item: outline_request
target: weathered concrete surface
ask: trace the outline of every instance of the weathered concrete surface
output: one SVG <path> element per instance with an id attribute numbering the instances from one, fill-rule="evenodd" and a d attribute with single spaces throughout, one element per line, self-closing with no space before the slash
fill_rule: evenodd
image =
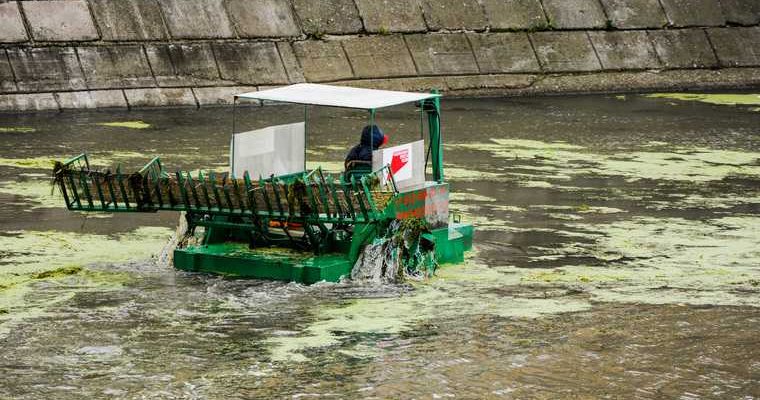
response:
<path id="1" fill-rule="evenodd" d="M 296 22 L 290 4 L 288 0 L 260 0 L 253 2 L 249 0 L 227 0 L 226 5 L 229 15 L 239 36 L 247 38 L 266 37 L 287 37 L 300 35 L 301 31 Z"/>
<path id="2" fill-rule="evenodd" d="M 58 101 L 60 109 L 85 109 L 108 108 L 128 108 L 124 94 L 121 90 L 95 90 L 96 91 L 60 92 L 55 95 Z"/>
<path id="3" fill-rule="evenodd" d="M 624 29 L 649 28 L 660 28 L 668 24 L 667 18 L 658 0 L 601 0 L 613 27 Z"/>
<path id="4" fill-rule="evenodd" d="M 353 76 L 352 70 L 342 46 L 339 41 L 301 41 L 293 44 L 294 51 L 299 62 L 303 69 L 303 73 L 306 80 L 315 82 L 337 80 L 352 78 Z"/>
<path id="5" fill-rule="evenodd" d="M 277 49 L 284 66 L 289 82 L 294 83 L 298 83 L 305 82 L 303 71 L 296 57 L 291 43 L 287 42 L 277 42 Z"/>
<path id="6" fill-rule="evenodd" d="M 102 40 L 115 41 L 138 40 L 162 40 L 168 37 L 161 14 L 161 11 L 156 0 L 90 0 L 93 14 L 102 36 Z"/>
<path id="7" fill-rule="evenodd" d="M 191 43 L 189 44 L 167 44 L 145 45 L 146 54 L 158 86 L 204 86 L 218 84 L 221 80 L 220 75 L 210 43 Z"/>
<path id="8" fill-rule="evenodd" d="M 5 3 L 0 3 L 0 42 L 5 43 L 25 42 L 28 38 L 23 22 L 17 2 L 12 1 Z"/>
<path id="9" fill-rule="evenodd" d="M 705 69 L 683 69 L 656 71 L 616 71 L 561 74 L 502 74 L 425 77 L 411 77 L 338 81 L 332 84 L 392 90 L 417 91 L 428 91 L 434 88 L 444 91 L 447 96 L 481 96 L 506 95 L 513 96 L 564 93 L 617 92 L 635 92 L 657 90 L 711 90 L 741 88 L 747 89 L 760 87 L 760 68 L 744 68 Z M 193 92 L 201 106 L 209 106 L 227 103 L 233 94 L 266 89 L 270 86 L 240 86 L 236 87 L 218 87 L 194 88 L 191 94 L 185 89 L 125 89 L 131 107 L 153 107 L 169 104 L 175 106 L 197 107 L 191 99 Z M 14 94 L 0 95 L 0 111 L 5 112 L 48 110 L 58 110 L 57 97 L 62 107 L 68 108 L 78 104 L 97 107 L 98 101 L 118 107 L 123 106 L 117 96 L 122 90 L 90 92 Z M 89 100 L 84 93 L 96 96 Z"/>
<path id="10" fill-rule="evenodd" d="M 124 93 L 127 99 L 128 104 L 130 108 L 148 108 L 166 106 L 197 106 L 196 101 L 191 89 L 187 88 L 149 88 L 145 89 L 125 89 Z"/>
<path id="11" fill-rule="evenodd" d="M 660 64 L 654 49 L 647 36 L 646 32 L 642 31 L 600 31 L 598 32 L 589 32 L 589 36 L 602 65 L 603 69 L 622 70 L 651 69 L 658 68 Z"/>
<path id="12" fill-rule="evenodd" d="M 469 74 L 478 72 L 478 67 L 469 43 L 464 34 L 423 34 L 404 36 L 419 73 L 425 75 Z"/>
<path id="13" fill-rule="evenodd" d="M 760 65 L 760 27 L 754 27 L 752 28 L 720 28 L 710 29 L 707 31 L 716 53 L 718 59 L 721 66 L 730 67 L 756 66 Z"/>
<path id="14" fill-rule="evenodd" d="M 282 84 L 288 82 L 287 75 L 274 42 L 245 42 L 243 43 L 215 43 L 213 46 L 222 79 L 243 84 Z"/>
<path id="15" fill-rule="evenodd" d="M 491 30 L 513 30 L 517 29 L 530 30 L 546 27 L 547 21 L 541 4 L 539 0 L 480 0 L 484 10 Z"/>
<path id="16" fill-rule="evenodd" d="M 17 87 L 15 81 L 14 76 L 9 63 L 6 53 L 5 49 L 0 49 L 0 91 L 8 93 L 17 91 Z"/>
<path id="17" fill-rule="evenodd" d="M 424 17 L 426 21 L 428 28 L 432 30 L 453 29 L 483 30 L 487 27 L 488 23 L 482 8 L 477 0 L 421 0 L 424 12 Z"/>
<path id="18" fill-rule="evenodd" d="M 426 25 L 423 18 L 421 5 L 419 0 L 354 0 L 364 23 L 365 31 L 373 33 L 398 32 L 422 32 L 426 30 Z"/>
<path id="19" fill-rule="evenodd" d="M 397 35 L 391 36 L 359 37 L 342 42 L 356 78 L 362 78 L 408 76 L 416 75 L 415 66 L 402 37 Z"/>
<path id="20" fill-rule="evenodd" d="M 77 55 L 74 49 L 70 47 L 47 47 L 45 48 L 12 48 L 7 50 L 11 66 L 15 74 L 17 86 L 20 91 L 33 91 L 38 92 L 56 90 L 77 90 L 86 89 L 83 73 L 77 60 Z"/>
<path id="21" fill-rule="evenodd" d="M 664 8 L 671 25 L 678 27 L 699 26 L 717 26 L 725 24 L 725 18 L 719 0 L 660 0 Z"/>
<path id="22" fill-rule="evenodd" d="M 337 0 L 325 1 L 303 0 L 293 0 L 294 7 L 300 21 L 302 29 L 305 33 L 317 36 L 325 34 L 337 34 L 356 33 L 362 30 L 363 27 L 355 3 L 351 0 Z"/>
<path id="23" fill-rule="evenodd" d="M 252 92 L 258 89 L 254 86 L 233 86 L 231 87 L 209 87 L 193 88 L 193 92 L 200 106 L 219 105 L 225 105 L 232 104 L 234 95 L 243 93 Z"/>
<path id="24" fill-rule="evenodd" d="M 58 105 L 52 93 L 33 93 L 29 94 L 18 94 L 0 95 L 0 111 L 6 112 L 29 111 L 41 111 L 58 110 Z"/>
<path id="25" fill-rule="evenodd" d="M 30 26 L 32 36 L 38 41 L 84 41 L 98 39 L 98 34 L 90 14 L 87 2 L 83 0 L 44 0 L 40 1 L 22 1 L 22 7 Z"/>
<path id="26" fill-rule="evenodd" d="M 601 69 L 601 65 L 597 57 L 586 32 L 543 32 L 539 33 L 529 34 L 535 49 L 537 57 L 543 69 L 550 72 L 596 71 Z"/>
<path id="27" fill-rule="evenodd" d="M 718 62 L 716 57 L 712 50 L 706 34 L 703 29 L 682 29 L 680 30 L 669 30 L 653 31 L 649 32 L 650 37 L 664 68 L 709 68 L 717 66 Z"/>
<path id="28" fill-rule="evenodd" d="M 531 46 L 531 44 L 526 33 L 492 33 L 490 34 L 468 34 L 468 38 L 470 42 L 481 73 L 520 72 L 537 72 L 541 70 Z"/>
<path id="29" fill-rule="evenodd" d="M 387 90 L 413 91 L 420 92 L 428 92 L 432 89 L 448 90 L 445 77 L 409 77 L 407 78 L 379 79 L 355 80 L 339 82 L 334 83 L 338 85 L 346 85 L 356 87 L 374 88 L 378 89 Z"/>
<path id="30" fill-rule="evenodd" d="M 755 87 L 760 84 L 760 69 L 727 69 L 725 70 L 684 70 L 621 72 L 607 72 L 588 74 L 560 75 L 550 75 L 538 81 L 525 90 L 510 91 L 511 95 L 526 94 L 560 93 L 619 92 L 665 90 L 699 90 L 726 88 L 742 88 Z"/>
<path id="31" fill-rule="evenodd" d="M 513 96 L 564 93 L 617 92 L 635 92 L 657 90 L 698 90 L 757 87 L 760 83 L 760 68 L 729 68 L 720 70 L 701 69 L 697 70 L 635 71 L 620 72 L 616 71 L 563 74 L 535 75 L 514 74 L 504 75 L 491 75 L 483 80 L 493 79 L 479 88 L 474 88 L 477 84 L 474 76 L 409 78 L 380 79 L 338 82 L 337 84 L 393 90 L 426 91 L 435 88 L 442 90 L 449 96 L 511 95 Z"/>
<path id="32" fill-rule="evenodd" d="M 235 37 L 222 0 L 161 0 L 160 4 L 170 33 L 172 37 L 185 39 L 196 38 L 224 38 Z"/>
<path id="33" fill-rule="evenodd" d="M 133 87 L 156 86 L 151 71 L 141 45 L 126 45 L 115 47 L 108 47 L 94 46 L 76 48 L 83 69 L 90 72 L 86 75 L 88 89 L 100 89 Z"/>
<path id="34" fill-rule="evenodd" d="M 598 0 L 543 0 L 543 4 L 551 25 L 555 28 L 564 29 L 601 28 L 606 26 L 607 20 L 603 9 Z"/>
<path id="35" fill-rule="evenodd" d="M 537 75 L 515 74 L 508 75 L 484 75 L 462 76 L 452 76 L 445 79 L 448 91 L 455 91 L 479 89 L 511 89 L 526 88 L 533 84 L 537 79 Z"/>
<path id="36" fill-rule="evenodd" d="M 720 0 L 724 15 L 728 23 L 744 25 L 755 25 L 760 23 L 760 1 L 756 0 Z"/>

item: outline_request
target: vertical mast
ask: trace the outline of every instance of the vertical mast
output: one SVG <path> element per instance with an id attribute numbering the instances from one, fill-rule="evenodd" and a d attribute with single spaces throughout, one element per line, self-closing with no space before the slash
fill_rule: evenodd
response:
<path id="1" fill-rule="evenodd" d="M 424 100 L 424 108 L 427 113 L 429 129 L 433 176 L 433 179 L 437 182 L 441 184 L 444 180 L 443 166 L 442 137 L 440 126 L 440 97 Z M 434 89 L 433 93 L 438 93 L 438 91 Z"/>

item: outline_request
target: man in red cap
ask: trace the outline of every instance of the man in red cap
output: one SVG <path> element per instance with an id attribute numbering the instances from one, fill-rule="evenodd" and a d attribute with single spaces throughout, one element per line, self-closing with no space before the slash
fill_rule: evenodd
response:
<path id="1" fill-rule="evenodd" d="M 344 165 L 347 174 L 353 170 L 371 171 L 372 166 L 372 151 L 376 150 L 387 143 L 389 139 L 377 125 L 368 125 L 363 128 L 361 135 L 360 143 L 352 148 L 349 152 L 345 160 Z"/>

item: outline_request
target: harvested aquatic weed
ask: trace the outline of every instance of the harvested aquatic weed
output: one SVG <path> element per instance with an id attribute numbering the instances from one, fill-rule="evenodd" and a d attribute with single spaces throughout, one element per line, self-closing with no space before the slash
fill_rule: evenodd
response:
<path id="1" fill-rule="evenodd" d="M 423 218 L 411 218 L 402 220 L 396 220 L 391 223 L 388 230 L 388 236 L 378 239 L 366 246 L 364 250 L 360 255 L 351 273 L 352 280 L 369 281 L 375 283 L 395 283 L 402 282 L 408 278 L 419 280 L 432 276 L 437 267 L 434 245 L 428 240 L 424 238 L 422 234 L 431 232 L 427 223 Z"/>

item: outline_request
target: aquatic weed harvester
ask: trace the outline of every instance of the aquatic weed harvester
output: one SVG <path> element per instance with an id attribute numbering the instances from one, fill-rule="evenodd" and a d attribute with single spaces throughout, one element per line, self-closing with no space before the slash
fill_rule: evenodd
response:
<path id="1" fill-rule="evenodd" d="M 428 274 L 439 264 L 461 262 L 472 244 L 473 226 L 462 223 L 449 212 L 449 185 L 444 181 L 439 93 L 414 93 L 312 84 L 297 84 L 279 88 L 236 95 L 234 104 L 243 99 L 305 105 L 348 108 L 368 111 L 371 126 L 377 110 L 407 103 L 415 104 L 427 118 L 427 136 L 421 123 L 420 140 L 374 151 L 371 164 L 334 177 L 320 169 L 306 170 L 306 111 L 302 122 L 237 133 L 233 124 L 229 172 L 166 171 L 157 156 L 136 172 L 126 173 L 119 166 L 112 170 L 93 170 L 85 153 L 54 166 L 54 177 L 69 210 L 100 212 L 135 212 L 184 211 L 188 230 L 173 253 L 173 265 L 180 270 L 206 272 L 237 276 L 303 282 L 334 281 L 356 274 L 361 265 L 374 258 L 382 263 L 395 263 L 407 271 Z M 388 270 L 385 275 L 400 273 Z"/>

